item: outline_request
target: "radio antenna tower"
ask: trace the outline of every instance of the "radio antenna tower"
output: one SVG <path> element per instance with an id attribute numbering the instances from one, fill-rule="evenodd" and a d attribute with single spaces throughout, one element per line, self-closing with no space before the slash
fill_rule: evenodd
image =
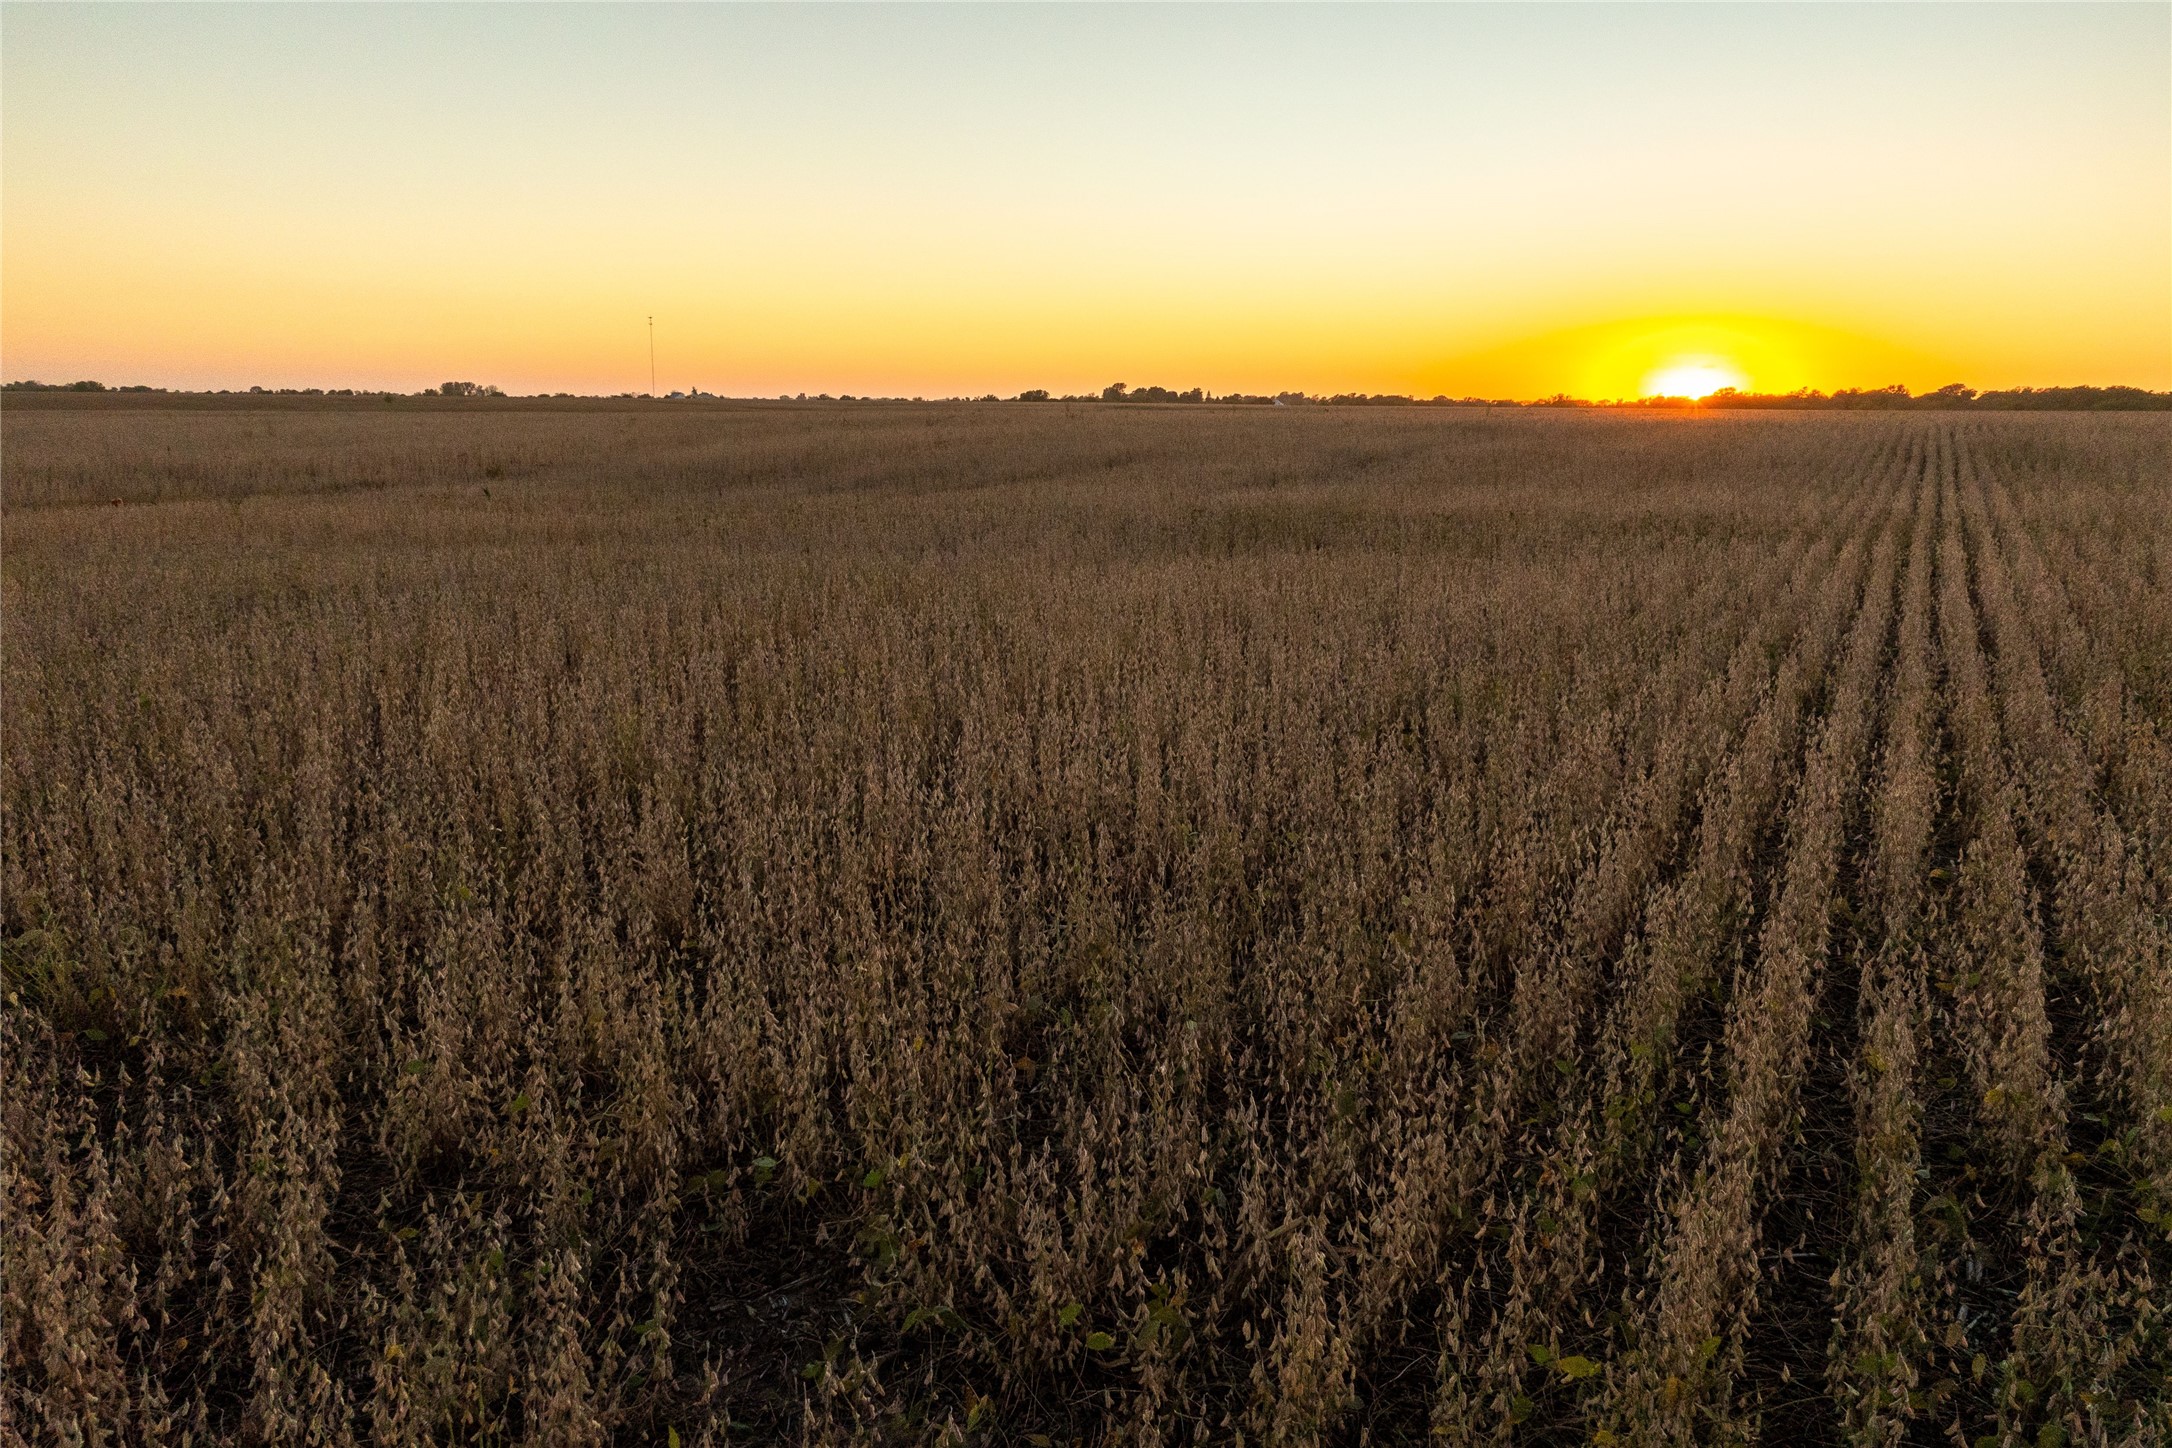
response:
<path id="1" fill-rule="evenodd" d="M 648 316 L 649 346 L 651 369 L 651 390 L 649 395 L 653 398 L 656 394 L 656 378 L 654 336 L 654 322 L 653 315 Z"/>

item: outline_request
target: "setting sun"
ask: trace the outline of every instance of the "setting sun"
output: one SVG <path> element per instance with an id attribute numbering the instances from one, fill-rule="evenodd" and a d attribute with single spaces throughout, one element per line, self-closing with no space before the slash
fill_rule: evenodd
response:
<path id="1" fill-rule="evenodd" d="M 2172 2 L 1569 4 L 129 3 L 0 2 L 0 1069 L 0 1412 L 64 1441 L 467 1441 L 867 1448 L 1230 1439 L 1644 1443 L 2172 1441 Z"/>
<path id="2" fill-rule="evenodd" d="M 424 387 L 467 376 L 515 391 L 927 394 L 1097 393 L 1112 381 L 1234 392 L 1624 400 L 1648 394 L 2082 382 L 2172 386 L 2164 6 L 1596 7 L 1266 7 L 439 6 L 120 6 L 5 5 L 0 333 L 5 376 L 200 387 Z M 1650 168 L 1647 137 L 1699 128 L 1725 114 L 1695 167 Z"/>
<path id="3" fill-rule="evenodd" d="M 1700 399 L 1723 388 L 1744 388 L 1746 379 L 1732 364 L 1718 359 L 1696 358 L 1675 361 L 1646 377 L 1641 395 Z"/>

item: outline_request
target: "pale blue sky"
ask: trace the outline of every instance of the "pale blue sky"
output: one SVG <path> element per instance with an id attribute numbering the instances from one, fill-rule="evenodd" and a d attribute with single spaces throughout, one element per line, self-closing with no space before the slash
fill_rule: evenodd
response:
<path id="1" fill-rule="evenodd" d="M 1643 316 L 1737 314 L 1831 329 L 1992 382 L 2078 380 L 2082 370 L 2172 384 L 2172 6 L 2160 4 L 1678 5 L 9 5 L 0 14 L 6 373 L 132 370 L 158 380 L 430 375 L 452 364 L 532 384 L 597 385 L 620 362 L 596 360 L 623 316 L 661 311 L 709 384 L 752 389 L 1081 385 L 1113 366 L 1218 385 L 1427 383 L 1536 335 Z"/>

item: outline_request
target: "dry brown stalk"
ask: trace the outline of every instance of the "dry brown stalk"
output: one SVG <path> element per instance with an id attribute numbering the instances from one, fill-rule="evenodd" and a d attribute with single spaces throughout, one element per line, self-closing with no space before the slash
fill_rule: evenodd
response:
<path id="1" fill-rule="evenodd" d="M 1790 822 L 1784 883 L 1759 939 L 1756 978 L 1737 994 L 1722 1047 L 1731 1087 L 1726 1108 L 1715 1123 L 1705 1159 L 1671 1206 L 1657 1282 L 1639 1331 L 1640 1341 L 1609 1386 L 1608 1431 L 1657 1442 L 1740 1434 L 1731 1421 L 1731 1375 L 1742 1350 L 1740 1336 L 1756 1287 L 1757 1194 L 1773 1171 L 1791 1121 L 1830 929 L 1834 888 L 1859 765 L 1870 735 L 1869 703 L 1891 623 L 1897 546 L 1892 515 L 1875 544 L 1869 579 L 1851 629 L 1830 703 L 1809 757 Z"/>
<path id="2" fill-rule="evenodd" d="M 1969 1429 L 2145 1440 L 2164 1420 L 2163 1240 L 2141 1216 L 2162 1144 L 2141 1130 L 2164 1057 L 2148 968 L 2165 947 L 2168 640 L 2161 422 L 2017 416 L 1948 435 L 1911 418 L 1242 408 L 22 403 L 11 393 L 0 460 L 0 935 L 7 1013 L 0 1025 L 0 1438 L 79 1443 L 1303 1443 L 1753 1436 L 1775 1383 L 1863 1442 Z M 1772 1213 L 1826 1178 L 1854 1195 L 1816 1208 L 1843 1271 L 1829 1291 L 1773 1268 Z M 1926 1170 L 1991 1201 L 1957 1249 L 1927 1227 Z M 1796 1126 L 1832 1113 L 1856 1172 L 1808 1173 Z M 1787 1320 L 1835 1323 L 1791 1358 L 1749 1340 L 1786 1293 Z M 1965 955 L 1980 984 L 1922 999 Z M 1924 869 L 1961 845 L 1965 884 Z M 1856 980 L 1858 1012 L 1818 1010 Z"/>

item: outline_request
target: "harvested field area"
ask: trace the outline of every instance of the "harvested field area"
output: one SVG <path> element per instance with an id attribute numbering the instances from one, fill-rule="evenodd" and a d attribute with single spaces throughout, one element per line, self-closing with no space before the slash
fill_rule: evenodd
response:
<path id="1" fill-rule="evenodd" d="M 2172 422 L 2154 415 L 1630 414 L 1540 410 L 1051 406 L 32 406 L 6 411 L 0 914 L 5 984 L 3 1437 L 45 1443 L 2166 1443 L 2172 1426 Z"/>

